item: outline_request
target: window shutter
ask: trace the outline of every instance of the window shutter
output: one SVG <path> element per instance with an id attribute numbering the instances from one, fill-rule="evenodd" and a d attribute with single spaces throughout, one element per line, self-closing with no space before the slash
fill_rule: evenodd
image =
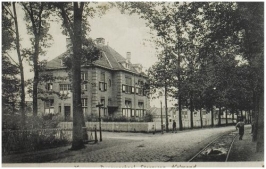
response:
<path id="1" fill-rule="evenodd" d="M 88 80 L 88 72 L 86 70 L 85 75 L 85 80 Z"/>
<path id="2" fill-rule="evenodd" d="M 126 86 L 124 85 L 122 85 L 122 92 L 125 92 Z"/>
<path id="3" fill-rule="evenodd" d="M 135 88 L 132 86 L 131 94 L 132 93 L 136 92 L 135 91 Z"/>
<path id="4" fill-rule="evenodd" d="M 99 90 L 101 90 L 101 83 L 99 81 Z"/>
<path id="5" fill-rule="evenodd" d="M 104 83 L 104 91 L 107 91 L 107 83 Z"/>

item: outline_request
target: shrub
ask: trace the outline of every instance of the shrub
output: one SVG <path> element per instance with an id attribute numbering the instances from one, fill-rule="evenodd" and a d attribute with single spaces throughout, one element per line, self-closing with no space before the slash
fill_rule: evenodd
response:
<path id="1" fill-rule="evenodd" d="M 153 115 L 151 113 L 147 112 L 145 116 L 143 118 L 144 122 L 153 122 Z"/>
<path id="2" fill-rule="evenodd" d="M 99 116 L 93 113 L 91 115 L 87 116 L 87 121 L 90 122 L 97 122 L 99 117 L 97 117 Z"/>

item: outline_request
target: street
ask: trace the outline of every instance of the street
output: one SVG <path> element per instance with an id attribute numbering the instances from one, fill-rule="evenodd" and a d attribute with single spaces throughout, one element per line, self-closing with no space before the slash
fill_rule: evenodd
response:
<path id="1" fill-rule="evenodd" d="M 103 132 L 103 141 L 96 144 L 88 143 L 84 149 L 77 151 L 69 151 L 70 146 L 62 147 L 36 152 L 30 152 L 22 155 L 21 154 L 2 156 L 3 163 L 11 163 L 22 162 L 33 163 L 31 162 L 40 163 L 44 162 L 55 163 L 66 163 L 103 162 L 185 162 L 201 149 L 209 142 L 224 132 L 235 131 L 235 126 L 228 126 L 228 127 L 187 130 L 181 132 L 173 133 L 171 132 L 162 134 L 157 132 L 154 136 L 152 133 L 123 133 Z"/>

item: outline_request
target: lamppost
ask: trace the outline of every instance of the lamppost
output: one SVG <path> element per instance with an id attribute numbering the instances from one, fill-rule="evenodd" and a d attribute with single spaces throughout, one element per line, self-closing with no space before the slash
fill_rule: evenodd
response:
<path id="1" fill-rule="evenodd" d="M 163 123 L 162 110 L 162 101 L 160 99 L 161 111 L 161 132 L 163 135 Z M 160 91 L 159 96 L 162 96 L 162 93 Z"/>
<path id="2" fill-rule="evenodd" d="M 211 109 L 211 124 L 213 128 L 214 126 L 214 120 L 213 117 L 214 119 L 213 114 L 213 109 L 214 109 L 212 104 Z M 213 92 L 215 92 L 216 91 L 216 87 L 213 87 Z M 213 94 L 214 94 L 215 93 L 213 93 Z"/>
<path id="3" fill-rule="evenodd" d="M 100 143 L 102 141 L 102 137 L 101 126 L 101 120 L 100 109 L 103 105 L 104 104 L 97 103 L 99 104 L 95 106 L 99 108 L 99 122 L 100 136 Z"/>

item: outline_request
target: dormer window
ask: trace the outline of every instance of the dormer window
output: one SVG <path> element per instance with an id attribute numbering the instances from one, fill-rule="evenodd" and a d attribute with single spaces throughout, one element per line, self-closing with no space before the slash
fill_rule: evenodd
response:
<path id="1" fill-rule="evenodd" d="M 125 68 L 129 69 L 129 64 L 127 62 L 125 65 Z"/>
<path id="2" fill-rule="evenodd" d="M 60 61 L 61 61 L 61 66 L 64 66 L 64 62 L 62 58 Z"/>

